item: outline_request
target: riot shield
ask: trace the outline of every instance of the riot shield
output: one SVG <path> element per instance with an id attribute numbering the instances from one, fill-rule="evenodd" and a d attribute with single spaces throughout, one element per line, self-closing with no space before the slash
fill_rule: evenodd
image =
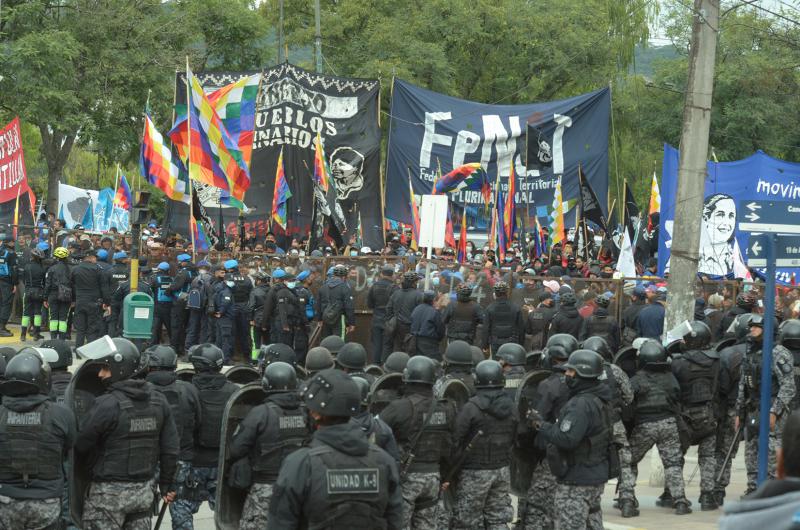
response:
<path id="1" fill-rule="evenodd" d="M 231 382 L 240 386 L 246 385 L 251 383 L 260 381 L 261 375 L 257 369 L 249 365 L 237 365 L 230 368 L 225 374 L 226 378 Z"/>
<path id="2" fill-rule="evenodd" d="M 384 374 L 384 370 L 380 366 L 375 364 L 372 364 L 365 367 L 364 372 L 377 378 L 378 378 Z"/>
<path id="3" fill-rule="evenodd" d="M 614 357 L 613 362 L 623 370 L 629 378 L 634 376 L 638 368 L 637 361 L 638 350 L 631 346 L 621 348 Z"/>
<path id="4" fill-rule="evenodd" d="M 239 524 L 248 491 L 231 487 L 227 476 L 233 463 L 229 456 L 229 448 L 231 440 L 236 429 L 252 408 L 262 403 L 266 399 L 266 394 L 260 385 L 245 385 L 232 395 L 228 401 L 223 415 L 220 453 L 221 457 L 218 466 L 218 476 L 216 496 L 215 524 L 217 529 L 226 530 L 235 530 L 239 528 Z"/>
<path id="5" fill-rule="evenodd" d="M 543 455 L 534 448 L 535 431 L 528 424 L 526 418 L 529 409 L 534 407 L 538 399 L 538 385 L 552 373 L 546 370 L 538 370 L 525 375 L 516 390 L 515 402 L 519 423 L 519 434 L 521 441 L 521 447 L 513 447 L 511 454 L 510 474 L 511 478 L 511 490 L 518 496 L 526 495 L 531 483 L 533 471 Z"/>
<path id="6" fill-rule="evenodd" d="M 378 377 L 372 385 L 370 393 L 370 400 L 369 409 L 372 414 L 378 414 L 391 402 L 399 398 L 401 394 L 401 388 L 403 384 L 401 373 L 389 373 Z"/>
<path id="7" fill-rule="evenodd" d="M 82 423 L 97 398 L 106 392 L 106 387 L 98 376 L 101 366 L 97 364 L 83 364 L 75 373 L 65 392 L 65 405 L 69 407 L 75 415 L 79 431 Z M 70 451 L 70 471 L 68 479 L 69 487 L 70 515 L 73 521 L 79 525 L 82 520 L 84 502 L 87 494 L 91 479 L 92 459 L 90 455 L 79 455 L 74 451 Z"/>
<path id="8" fill-rule="evenodd" d="M 191 383 L 194 376 L 195 372 L 193 368 L 183 368 L 176 371 L 178 378 L 184 382 Z"/>
<path id="9" fill-rule="evenodd" d="M 437 387 L 437 391 L 435 397 L 438 399 L 449 399 L 456 403 L 458 409 L 460 410 L 463 406 L 470 398 L 470 391 L 466 384 L 459 379 L 453 378 L 447 380 L 441 385 Z"/>
<path id="10" fill-rule="evenodd" d="M 736 344 L 736 338 L 729 338 L 719 341 L 714 347 L 715 352 L 720 352 L 726 348 L 732 346 Z"/>

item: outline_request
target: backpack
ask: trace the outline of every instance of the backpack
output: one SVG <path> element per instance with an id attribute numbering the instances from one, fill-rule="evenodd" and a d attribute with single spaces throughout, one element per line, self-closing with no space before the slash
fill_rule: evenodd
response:
<path id="1" fill-rule="evenodd" d="M 187 308 L 192 309 L 202 309 L 205 304 L 205 293 L 203 277 L 201 275 L 192 280 L 190 288 L 188 292 L 186 300 Z"/>
<path id="2" fill-rule="evenodd" d="M 343 313 L 343 309 L 342 304 L 337 300 L 335 300 L 330 302 L 322 312 L 322 319 L 323 323 L 330 327 L 334 327 L 340 324 L 340 320 Z"/>

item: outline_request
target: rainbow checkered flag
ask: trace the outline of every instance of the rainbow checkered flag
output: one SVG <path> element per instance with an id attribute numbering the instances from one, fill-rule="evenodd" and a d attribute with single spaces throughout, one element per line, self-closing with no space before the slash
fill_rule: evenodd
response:
<path id="1" fill-rule="evenodd" d="M 292 195 L 285 177 L 283 158 L 283 148 L 281 148 L 277 165 L 273 195 L 272 212 L 272 220 L 276 222 L 285 232 L 287 225 L 287 204 L 288 200 Z"/>
<path id="2" fill-rule="evenodd" d="M 121 174 L 116 194 L 113 201 L 113 206 L 130 211 L 132 207 L 132 194 L 129 185 L 125 176 Z"/>
<path id="3" fill-rule="evenodd" d="M 560 176 L 557 182 L 552 205 L 550 229 L 550 246 L 551 248 L 560 242 L 566 239 L 566 233 L 564 221 L 564 205 L 562 193 L 561 177 Z"/>

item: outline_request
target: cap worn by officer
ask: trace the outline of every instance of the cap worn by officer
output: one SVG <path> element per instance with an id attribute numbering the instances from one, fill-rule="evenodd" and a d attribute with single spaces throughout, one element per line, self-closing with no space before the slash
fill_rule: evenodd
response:
<path id="1" fill-rule="evenodd" d="M 162 262 L 158 264 L 158 270 L 163 271 L 168 271 L 170 270 L 170 266 L 169 263 L 166 262 Z"/>
<path id="2" fill-rule="evenodd" d="M 307 279 L 310 275 L 311 274 L 309 270 L 303 270 L 303 271 L 299 273 L 296 277 L 297 280 L 302 282 L 303 281 Z"/>
<path id="3" fill-rule="evenodd" d="M 400 351 L 396 351 L 389 355 L 384 362 L 383 366 L 385 373 L 402 373 L 408 362 L 410 357 L 407 353 Z"/>
<path id="4" fill-rule="evenodd" d="M 431 386 L 435 383 L 436 377 L 436 366 L 434 361 L 428 357 L 419 355 L 410 358 L 403 372 L 403 382 L 407 384 L 414 383 Z"/>
<path id="5" fill-rule="evenodd" d="M 111 338 L 106 335 L 75 350 L 78 355 L 85 358 L 87 363 L 98 364 L 109 370 L 110 376 L 104 379 L 109 383 L 116 382 L 129 379 L 140 370 L 141 356 L 137 347 L 127 339 L 121 338 Z"/>
<path id="6" fill-rule="evenodd" d="M 237 270 L 239 265 L 237 260 L 232 259 L 224 262 L 224 266 L 225 270 Z"/>
<path id="7" fill-rule="evenodd" d="M 517 343 L 506 343 L 499 347 L 495 355 L 496 359 L 505 364 L 512 366 L 524 366 L 525 364 L 526 352 L 523 346 Z"/>
<path id="8" fill-rule="evenodd" d="M 175 351 L 172 347 L 164 345 L 155 345 L 147 349 L 144 353 L 149 359 L 149 368 L 152 370 L 175 370 L 177 367 L 177 355 Z"/>
<path id="9" fill-rule="evenodd" d="M 104 261 L 108 259 L 108 251 L 104 249 L 99 249 L 96 253 L 97 258 L 102 261 Z"/>
<path id="10" fill-rule="evenodd" d="M 448 365 L 457 366 L 473 366 L 473 359 L 470 344 L 461 340 L 456 340 L 449 343 L 445 351 L 444 358 Z"/>
<path id="11" fill-rule="evenodd" d="M 123 251 L 118 251 L 113 254 L 113 259 L 116 261 L 120 261 L 128 258 L 127 252 Z"/>
<path id="12" fill-rule="evenodd" d="M 176 258 L 178 262 L 183 263 L 191 262 L 191 256 L 188 254 L 183 254 L 177 255 L 177 258 Z"/>
<path id="13" fill-rule="evenodd" d="M 55 370 L 61 369 L 65 370 L 73 364 L 73 355 L 71 347 L 67 341 L 60 339 L 52 339 L 41 342 L 40 347 L 54 350 L 58 354 L 58 359 L 54 362 L 50 362 L 50 367 Z"/>
<path id="14" fill-rule="evenodd" d="M 326 348 L 329 352 L 335 356 L 337 355 L 342 347 L 345 343 L 341 337 L 337 335 L 331 335 L 324 338 L 320 341 L 320 346 Z"/>
<path id="15" fill-rule="evenodd" d="M 348 342 L 341 347 L 336 358 L 337 364 L 346 369 L 351 370 L 363 370 L 366 365 L 367 359 L 367 353 L 365 349 L 360 343 L 352 342 Z"/>
<path id="16" fill-rule="evenodd" d="M 287 275 L 287 273 L 282 269 L 280 268 L 276 268 L 272 273 L 272 278 L 276 280 L 283 280 Z"/>
<path id="17" fill-rule="evenodd" d="M 564 366 L 565 370 L 574 370 L 577 376 L 584 379 L 597 379 L 603 372 L 603 359 L 599 354 L 593 351 L 580 349 L 573 352 Z"/>
<path id="18" fill-rule="evenodd" d="M 192 347 L 189 352 L 189 361 L 197 372 L 219 372 L 223 366 L 224 360 L 224 356 L 222 350 L 213 344 L 205 343 Z"/>
<path id="19" fill-rule="evenodd" d="M 305 369 L 309 372 L 316 372 L 334 367 L 335 363 L 334 359 L 330 351 L 326 347 L 318 346 L 308 350 L 305 361 Z"/>
<path id="20" fill-rule="evenodd" d="M 310 411 L 324 417 L 350 417 L 360 412 L 361 395 L 357 383 L 347 374 L 337 369 L 328 369 L 319 372 L 308 382 L 303 397 L 307 407 Z"/>
<path id="21" fill-rule="evenodd" d="M 478 363 L 474 370 L 475 382 L 475 388 L 480 389 L 503 388 L 505 385 L 505 377 L 501 364 L 497 361 L 488 359 Z"/>
<path id="22" fill-rule="evenodd" d="M 54 350 L 46 348 L 24 348 L 9 361 L 5 369 L 4 379 L 0 384 L 0 393 L 9 396 L 22 396 L 36 394 L 48 394 L 50 390 L 51 376 L 51 369 L 49 363 L 57 361 L 58 356 Z"/>
<path id="23" fill-rule="evenodd" d="M 297 380 L 296 371 L 293 366 L 285 362 L 277 361 L 270 364 L 266 367 L 262 381 L 262 386 L 266 393 L 272 393 L 289 391 L 293 391 L 297 389 Z"/>

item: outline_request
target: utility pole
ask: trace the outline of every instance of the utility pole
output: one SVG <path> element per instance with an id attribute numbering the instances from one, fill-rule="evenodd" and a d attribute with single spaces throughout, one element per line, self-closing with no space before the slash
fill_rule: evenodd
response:
<path id="1" fill-rule="evenodd" d="M 284 0 L 279 0 L 279 17 L 278 40 L 278 55 L 277 53 L 278 65 L 284 62 L 283 58 L 284 40 Z"/>
<path id="2" fill-rule="evenodd" d="M 315 0 L 315 49 L 316 71 L 318 73 L 322 73 L 322 61 L 321 38 L 321 23 L 320 0 Z"/>
<path id="3" fill-rule="evenodd" d="M 664 327 L 665 332 L 674 328 L 685 320 L 692 320 L 694 311 L 694 294 L 699 260 L 700 232 L 707 163 L 716 49 L 719 24 L 719 0 L 694 0 L 692 38 L 689 60 L 688 81 L 684 107 L 677 192 L 675 204 L 668 297 Z"/>

